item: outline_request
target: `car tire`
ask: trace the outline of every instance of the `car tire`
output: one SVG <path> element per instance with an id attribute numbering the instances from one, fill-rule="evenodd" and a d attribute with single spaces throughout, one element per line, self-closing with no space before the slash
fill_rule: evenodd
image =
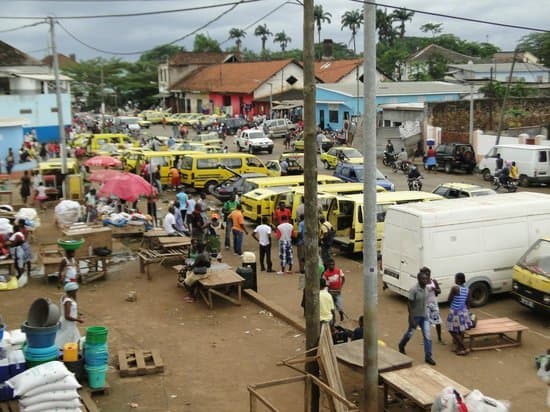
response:
<path id="1" fill-rule="evenodd" d="M 215 187 L 216 187 L 218 183 L 215 181 L 208 181 L 205 185 L 204 187 L 206 192 L 212 194 L 214 193 Z"/>
<path id="2" fill-rule="evenodd" d="M 519 185 L 523 187 L 529 187 L 530 185 L 530 183 L 528 177 L 525 175 L 521 175 L 519 179 Z"/>
<path id="3" fill-rule="evenodd" d="M 490 291 L 488 284 L 484 282 L 476 282 L 469 286 L 471 294 L 471 307 L 480 307 L 485 305 L 489 299 Z"/>
<path id="4" fill-rule="evenodd" d="M 489 169 L 484 169 L 482 173 L 483 180 L 489 182 L 493 180 L 491 173 Z"/>
<path id="5" fill-rule="evenodd" d="M 242 150 L 242 149 L 239 143 L 237 142 L 238 153 L 239 152 L 243 151 Z"/>
<path id="6" fill-rule="evenodd" d="M 330 166 L 328 162 L 329 161 L 324 160 L 323 161 L 324 168 L 328 170 L 329 168 L 330 170 Z"/>
<path id="7" fill-rule="evenodd" d="M 450 161 L 447 161 L 444 166 L 444 169 L 445 173 L 449 174 L 452 173 L 453 170 L 452 165 Z"/>

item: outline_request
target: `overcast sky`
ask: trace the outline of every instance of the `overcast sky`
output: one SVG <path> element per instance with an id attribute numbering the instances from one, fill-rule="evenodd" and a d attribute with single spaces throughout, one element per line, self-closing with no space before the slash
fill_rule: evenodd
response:
<path id="1" fill-rule="evenodd" d="M 253 34 L 256 25 L 266 23 L 272 33 L 283 31 L 293 39 L 287 48 L 300 48 L 302 44 L 302 7 L 293 2 L 281 0 L 263 0 L 257 2 L 239 5 L 232 10 L 230 5 L 202 10 L 137 17 L 61 20 L 61 24 L 79 40 L 101 50 L 119 53 L 141 52 L 183 37 L 204 25 L 222 13 L 220 18 L 200 31 L 219 41 L 224 49 L 233 43 L 227 40 L 229 30 L 234 27 L 244 29 L 250 25 L 242 46 L 255 51 L 260 50 L 261 40 Z M 0 20 L 0 40 L 5 42 L 39 59 L 48 54 L 49 40 L 48 26 L 44 24 L 10 32 L 6 30 L 34 23 L 40 20 L 15 20 L 16 16 L 44 17 L 50 15 L 60 17 L 98 15 L 170 10 L 229 3 L 234 0 L 181 0 L 117 1 L 61 0 L 14 1 L 0 0 L 0 17 L 10 17 Z M 387 0 L 389 12 L 400 6 L 419 10 L 543 29 L 548 29 L 548 17 L 550 6 L 548 0 L 452 0 Z M 416 13 L 406 30 L 408 35 L 425 35 L 418 28 L 428 22 L 443 23 L 443 33 L 451 33 L 467 40 L 492 43 L 505 50 L 512 50 L 520 38 L 531 32 L 420 14 Z M 321 37 L 348 44 L 352 33 L 347 29 L 341 30 L 341 17 L 347 11 L 361 8 L 362 4 L 349 0 L 317 0 L 315 4 L 322 4 L 324 11 L 332 13 L 332 23 L 323 23 Z M 58 51 L 67 55 L 74 53 L 78 60 L 113 56 L 89 48 L 79 43 L 58 27 L 56 33 Z M 194 34 L 176 44 L 192 50 Z M 266 46 L 272 50 L 279 50 L 279 46 L 270 37 Z M 362 29 L 357 38 L 358 51 L 363 49 Z M 119 55 L 123 59 L 134 60 L 139 55 Z M 269 16 L 261 18 L 274 10 Z"/>

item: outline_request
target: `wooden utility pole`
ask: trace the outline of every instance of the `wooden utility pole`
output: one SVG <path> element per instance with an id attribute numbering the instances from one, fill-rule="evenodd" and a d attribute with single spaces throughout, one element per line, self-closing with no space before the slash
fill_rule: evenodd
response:
<path id="1" fill-rule="evenodd" d="M 378 335 L 377 326 L 378 292 L 376 211 L 376 24 L 376 5 L 374 1 L 364 5 L 364 45 L 365 49 L 364 58 L 364 110 L 363 133 L 363 153 L 365 157 L 364 178 L 364 220 L 363 247 L 364 307 L 364 411 L 369 412 L 375 412 L 379 411 L 378 402 Z"/>
<path id="2" fill-rule="evenodd" d="M 304 13 L 303 22 L 303 60 L 304 82 L 304 108 L 303 112 L 304 120 L 304 183 L 305 225 L 305 306 L 306 330 L 306 350 L 312 349 L 318 345 L 320 330 L 319 303 L 319 282 L 318 267 L 319 263 L 318 238 L 319 223 L 318 219 L 317 192 L 317 152 L 315 134 L 316 130 L 315 111 L 315 92 L 316 94 L 314 71 L 314 31 L 313 0 L 303 0 Z M 311 411 L 317 412 L 319 408 L 319 389 L 313 384 L 314 393 L 312 394 Z M 306 369 L 311 374 L 318 376 L 318 367 L 316 362 L 308 362 Z"/>

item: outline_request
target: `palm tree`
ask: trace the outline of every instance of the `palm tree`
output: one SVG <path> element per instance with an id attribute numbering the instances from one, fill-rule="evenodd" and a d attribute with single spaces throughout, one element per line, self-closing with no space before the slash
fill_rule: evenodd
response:
<path id="1" fill-rule="evenodd" d="M 321 26 L 323 22 L 327 22 L 329 24 L 331 23 L 331 19 L 332 15 L 328 12 L 324 12 L 323 7 L 322 5 L 315 5 L 313 11 L 314 21 L 317 28 L 318 36 L 318 41 L 320 45 L 321 43 Z"/>
<path id="2" fill-rule="evenodd" d="M 388 44 L 392 45 L 396 34 L 393 27 L 393 23 L 394 19 L 392 14 L 388 15 L 386 10 L 378 9 L 376 11 L 376 28 L 378 32 L 379 40 Z"/>
<path id="3" fill-rule="evenodd" d="M 435 37 L 435 34 L 438 34 L 442 32 L 442 23 L 426 23 L 420 27 L 420 30 L 425 33 L 430 32 L 432 33 L 432 37 Z"/>
<path id="4" fill-rule="evenodd" d="M 276 33 L 274 37 L 274 42 L 280 43 L 280 45 L 282 52 L 284 52 L 288 44 L 292 39 L 288 36 L 286 34 L 283 30 L 282 32 Z"/>
<path id="5" fill-rule="evenodd" d="M 268 29 L 266 24 L 264 23 L 263 25 L 259 25 L 255 28 L 254 35 L 260 37 L 262 42 L 262 54 L 265 53 L 265 46 L 268 36 L 270 36 L 274 34 Z"/>
<path id="6" fill-rule="evenodd" d="M 393 20 L 400 21 L 400 23 L 398 27 L 400 31 L 399 36 L 401 38 L 403 38 L 405 33 L 405 23 L 408 21 L 412 21 L 412 17 L 414 16 L 414 12 L 406 10 L 407 9 L 401 8 L 400 9 L 396 9 L 392 12 L 391 16 Z"/>
<path id="7" fill-rule="evenodd" d="M 232 28 L 229 32 L 229 38 L 232 39 L 236 39 L 235 42 L 237 49 L 238 54 L 240 51 L 240 47 L 242 42 L 241 38 L 242 38 L 246 37 L 246 33 L 244 30 L 237 28 Z"/>
<path id="8" fill-rule="evenodd" d="M 351 11 L 346 11 L 341 19 L 341 31 L 345 28 L 349 28 L 352 32 L 352 36 L 351 41 L 353 42 L 353 46 L 354 54 L 356 53 L 356 44 L 355 40 L 357 32 L 360 28 L 363 21 L 363 15 L 359 9 Z"/>

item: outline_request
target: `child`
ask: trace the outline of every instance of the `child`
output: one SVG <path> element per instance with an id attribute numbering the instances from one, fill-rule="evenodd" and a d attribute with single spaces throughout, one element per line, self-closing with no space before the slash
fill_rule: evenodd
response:
<path id="1" fill-rule="evenodd" d="M 47 194 L 46 193 L 46 188 L 43 183 L 44 182 L 40 182 L 35 192 L 35 199 L 39 202 L 41 210 L 46 210 L 46 206 L 45 202 L 48 198 Z"/>

